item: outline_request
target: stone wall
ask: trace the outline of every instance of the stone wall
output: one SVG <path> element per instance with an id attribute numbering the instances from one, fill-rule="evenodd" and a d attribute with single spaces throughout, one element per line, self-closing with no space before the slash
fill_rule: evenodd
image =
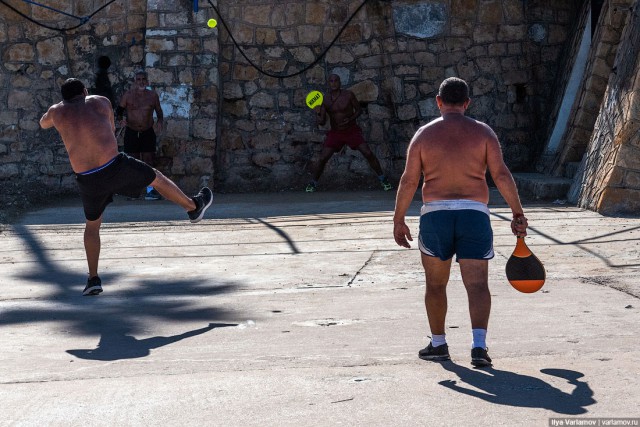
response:
<path id="1" fill-rule="evenodd" d="M 548 158 L 544 159 L 540 163 L 542 169 L 555 176 L 561 176 L 565 174 L 567 165 L 571 163 L 580 162 L 586 150 L 596 122 L 615 60 L 624 27 L 632 0 L 605 1 L 600 12 L 592 39 L 592 43 L 589 56 L 581 86 L 570 116 L 570 120 L 557 152 L 549 153 Z M 583 7 L 583 17 L 590 7 L 588 2 Z"/>
<path id="2" fill-rule="evenodd" d="M 540 1 L 536 2 L 471 0 L 368 2 L 355 16 L 343 33 L 339 32 L 342 25 L 361 4 L 361 0 L 343 1 L 272 1 L 240 0 L 233 2 L 221 2 L 221 13 L 229 23 L 234 37 L 249 59 L 268 73 L 284 76 L 299 71 L 312 62 L 338 37 L 325 56 L 307 72 L 291 77 L 267 77 L 248 63 L 225 31 L 221 30 L 222 131 L 215 180 L 228 191 L 244 191 L 301 188 L 306 181 L 311 164 L 321 149 L 325 129 L 315 128 L 313 114 L 305 107 L 304 98 L 310 90 L 324 90 L 328 74 L 340 74 L 344 87 L 356 92 L 365 112 L 358 121 L 364 130 L 365 136 L 388 174 L 397 180 L 404 166 L 404 156 L 409 140 L 418 127 L 439 115 L 434 99 L 439 83 L 448 76 L 459 76 L 470 82 L 473 99 L 469 114 L 494 126 L 503 144 L 506 161 L 513 170 L 527 170 L 542 147 L 535 133 L 550 116 L 552 88 L 558 73 L 558 65 L 576 10 L 576 2 Z M 364 159 L 357 153 L 346 151 L 328 164 L 320 184 L 332 188 L 355 188 L 377 184 Z"/>
<path id="3" fill-rule="evenodd" d="M 636 1 L 631 12 L 626 17 L 626 24 L 622 25 L 624 31 L 609 80 L 605 96 L 583 162 L 583 174 L 575 185 L 579 194 L 579 206 L 606 214 L 637 214 L 640 210 L 640 34 L 640 2 Z"/>
<path id="4" fill-rule="evenodd" d="M 387 173 L 396 180 L 402 172 L 407 145 L 416 128 L 439 115 L 433 98 L 442 79 L 453 75 L 467 79 L 471 85 L 473 100 L 469 114 L 492 125 L 502 141 L 507 162 L 514 171 L 530 169 L 543 144 L 534 132 L 546 123 L 553 108 L 553 86 L 577 8 L 577 0 L 524 2 L 517 0 L 368 1 L 341 32 L 343 25 L 362 4 L 361 0 L 220 0 L 214 2 L 246 56 L 263 70 L 276 75 L 296 73 L 319 58 L 311 69 L 293 77 L 268 77 L 254 68 L 240 53 L 222 24 L 212 30 L 204 24 L 209 17 L 220 19 L 206 1 L 200 1 L 200 11 L 194 14 L 190 0 L 117 0 L 75 31 L 61 32 L 40 28 L 0 5 L 0 163 L 0 183 L 4 199 L 24 201 L 20 195 L 32 189 L 38 196 L 76 191 L 66 154 L 55 130 L 40 131 L 37 121 L 49 105 L 60 100 L 59 87 L 71 75 L 93 85 L 98 57 L 108 56 L 112 63 L 108 74 L 118 100 L 137 68 L 147 68 L 153 88 L 160 94 L 167 121 L 165 133 L 160 136 L 160 169 L 190 190 L 210 179 L 217 191 L 240 191 L 298 189 L 306 182 L 308 170 L 320 151 L 325 129 L 316 129 L 312 113 L 303 102 L 309 90 L 324 89 L 328 73 L 340 74 L 345 87 L 355 91 L 365 112 L 358 121 Z M 362 188 L 378 185 L 363 157 L 348 150 L 330 161 L 320 185 L 326 188 Z M 53 27 L 75 22 L 45 9 L 19 1 L 9 1 L 25 14 Z M 85 16 L 107 2 L 74 0 L 51 2 L 68 13 Z"/>

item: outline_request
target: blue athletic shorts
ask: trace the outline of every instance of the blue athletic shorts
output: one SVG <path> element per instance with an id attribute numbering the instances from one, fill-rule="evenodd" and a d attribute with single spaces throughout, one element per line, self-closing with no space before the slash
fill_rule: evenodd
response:
<path id="1" fill-rule="evenodd" d="M 487 260 L 494 257 L 493 242 L 493 234 L 490 222 L 489 211 L 485 204 L 470 200 L 445 200 L 425 203 L 421 210 L 419 241 L 419 247 L 422 253 L 428 256 L 437 257 L 444 261 L 452 258 L 455 253 L 457 262 L 460 259 L 478 259 Z"/>

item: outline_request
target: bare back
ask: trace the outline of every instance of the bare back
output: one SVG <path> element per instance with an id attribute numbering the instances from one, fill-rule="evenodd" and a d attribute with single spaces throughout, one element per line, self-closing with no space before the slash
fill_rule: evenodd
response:
<path id="1" fill-rule="evenodd" d="M 72 168 L 77 174 L 103 165 L 113 158 L 118 154 L 117 142 L 114 134 L 115 126 L 111 104 L 107 98 L 100 96 L 79 96 L 70 101 L 64 101 L 50 107 L 40 121 L 43 128 L 54 126 L 61 136 L 67 150 Z"/>
<path id="2" fill-rule="evenodd" d="M 489 199 L 489 193 L 485 176 L 488 164 L 487 153 L 496 147 L 488 147 L 492 144 L 499 144 L 495 135 L 487 125 L 467 117 L 462 114 L 447 114 L 442 117 L 431 122 L 423 127 L 417 132 L 413 142 L 419 149 L 424 179 L 422 194 L 424 202 L 440 200 L 465 199 L 488 203 Z"/>

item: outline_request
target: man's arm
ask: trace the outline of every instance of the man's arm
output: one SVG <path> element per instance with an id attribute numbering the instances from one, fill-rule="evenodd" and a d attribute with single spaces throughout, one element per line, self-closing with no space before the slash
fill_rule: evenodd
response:
<path id="1" fill-rule="evenodd" d="M 119 121 L 119 123 L 120 121 L 122 126 L 126 126 L 126 119 L 124 116 L 125 111 L 126 111 L 128 91 L 122 96 L 122 97 L 115 111 L 115 119 Z"/>
<path id="2" fill-rule="evenodd" d="M 326 125 L 327 117 L 327 111 L 323 103 L 320 106 L 315 109 L 316 113 L 316 121 L 317 125 L 322 126 Z"/>
<path id="3" fill-rule="evenodd" d="M 419 130 L 412 140 L 408 148 L 406 165 L 398 187 L 393 221 L 394 223 L 394 239 L 398 245 L 407 248 L 411 247 L 409 243 L 412 239 L 409 227 L 406 225 L 405 218 L 406 213 L 413 199 L 416 189 L 419 184 L 422 171 L 422 163 L 418 141 L 418 136 L 420 132 Z"/>
<path id="4" fill-rule="evenodd" d="M 39 122 L 40 125 L 42 129 L 48 129 L 54 126 L 54 124 L 51 112 L 53 107 L 50 107 L 48 111 L 42 116 Z"/>
<path id="5" fill-rule="evenodd" d="M 489 128 L 490 134 L 487 144 L 487 163 L 489 171 L 494 182 L 501 195 L 512 210 L 513 218 L 511 225 L 512 232 L 518 236 L 526 236 L 526 229 L 528 225 L 527 219 L 524 214 L 516 185 L 512 175 L 504 162 L 500 145 L 497 137 L 493 131 Z"/>
<path id="6" fill-rule="evenodd" d="M 156 113 L 157 119 L 157 125 L 158 131 L 162 131 L 163 127 L 163 111 L 157 94 L 155 94 L 155 99 L 154 108 Z"/>

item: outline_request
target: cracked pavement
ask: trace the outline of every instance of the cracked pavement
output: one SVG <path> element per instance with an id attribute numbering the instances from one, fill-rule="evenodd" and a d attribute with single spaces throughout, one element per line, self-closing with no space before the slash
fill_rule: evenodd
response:
<path id="1" fill-rule="evenodd" d="M 441 363 L 418 360 L 417 351 L 428 343 L 428 328 L 423 304 L 424 278 L 416 243 L 420 202 L 414 201 L 408 220 L 415 241 L 410 251 L 396 246 L 391 233 L 394 194 L 381 192 L 321 193 L 218 195 L 202 223 L 190 224 L 180 209 L 167 202 L 126 201 L 120 198 L 107 209 L 103 225 L 100 270 L 104 292 L 98 297 L 82 297 L 87 272 L 82 239 L 84 223 L 79 202 L 32 211 L 0 232 L 0 379 L 1 425 L 99 426 L 128 425 L 397 425 L 549 425 L 549 418 L 639 417 L 640 398 L 637 392 L 637 374 L 640 370 L 639 321 L 640 218 L 610 218 L 574 207 L 524 203 L 530 227 L 527 243 L 547 268 L 547 282 L 540 292 L 526 295 L 513 290 L 504 277 L 504 266 L 516 242 L 509 230 L 509 209 L 498 203 L 491 204 L 496 256 L 489 266 L 493 305 L 487 341 L 494 368 L 472 369 L 469 358 L 471 337 L 466 298 L 456 264 L 450 277 L 447 334 L 452 361 Z"/>

